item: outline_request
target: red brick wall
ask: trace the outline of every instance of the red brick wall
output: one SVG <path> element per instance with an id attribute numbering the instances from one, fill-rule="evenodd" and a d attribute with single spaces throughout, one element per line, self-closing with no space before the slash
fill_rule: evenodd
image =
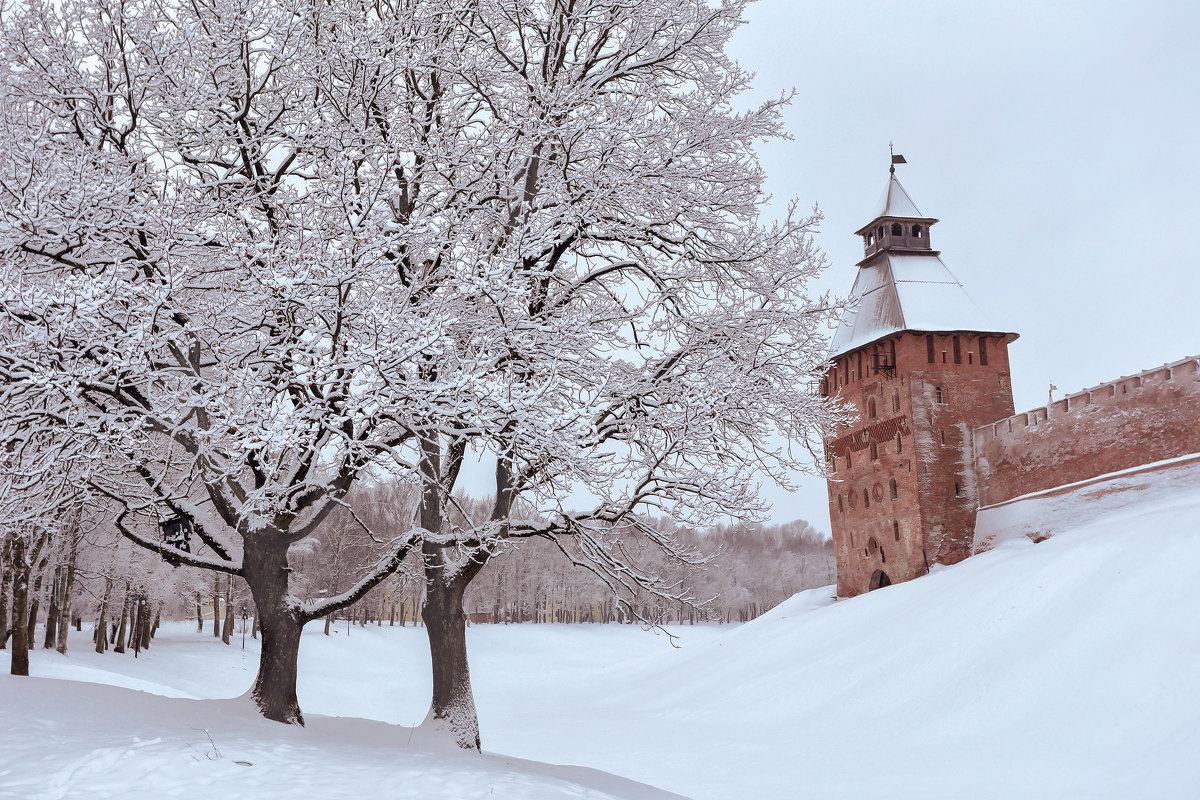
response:
<path id="1" fill-rule="evenodd" d="M 979 485 L 979 505 L 985 506 L 1030 493 L 1148 463 L 1200 451 L 1200 358 L 1192 358 L 1098 386 L 1039 408 L 973 429 L 973 458 Z"/>
<path id="2" fill-rule="evenodd" d="M 825 389 L 854 405 L 860 418 L 837 431 L 826 444 L 827 459 L 834 468 L 828 488 L 840 596 L 851 596 L 870 590 L 872 577 L 881 570 L 893 584 L 923 575 L 934 562 L 952 563 L 970 554 L 976 504 L 968 446 L 970 430 L 983 421 L 1007 416 L 1013 411 L 1005 337 L 986 337 L 988 365 L 980 364 L 978 336 L 959 333 L 960 363 L 954 364 L 952 335 L 934 335 L 935 363 L 929 364 L 926 335 L 907 333 L 838 358 L 826 378 Z M 882 372 L 872 368 L 874 353 L 886 356 L 896 369 Z M 897 497 L 891 498 L 892 480 L 896 481 Z M 938 387 L 942 387 L 942 402 L 937 402 Z M 869 414 L 874 400 L 875 416 Z"/>

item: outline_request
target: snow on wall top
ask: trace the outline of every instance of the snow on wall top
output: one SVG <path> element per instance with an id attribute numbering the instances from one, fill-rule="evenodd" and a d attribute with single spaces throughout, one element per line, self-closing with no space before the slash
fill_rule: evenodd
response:
<path id="1" fill-rule="evenodd" d="M 904 331 L 955 331 L 1002 332 L 989 322 L 958 280 L 936 254 L 897 254 L 884 252 L 861 267 L 850 295 L 852 309 L 846 312 L 833 339 L 831 359 L 890 335 Z"/>

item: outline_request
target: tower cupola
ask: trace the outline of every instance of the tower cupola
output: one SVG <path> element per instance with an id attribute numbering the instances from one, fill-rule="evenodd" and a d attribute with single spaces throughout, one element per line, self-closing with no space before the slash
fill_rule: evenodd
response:
<path id="1" fill-rule="evenodd" d="M 894 166 L 892 166 L 888 183 L 873 219 L 855 233 L 862 238 L 864 246 L 864 262 L 879 253 L 885 251 L 894 253 L 933 252 L 930 241 L 930 228 L 939 220 L 922 214 L 896 176 Z"/>

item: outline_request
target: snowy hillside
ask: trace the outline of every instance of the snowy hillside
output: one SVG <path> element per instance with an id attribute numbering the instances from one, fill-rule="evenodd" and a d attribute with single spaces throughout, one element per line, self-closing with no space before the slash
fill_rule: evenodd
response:
<path id="1" fill-rule="evenodd" d="M 930 576 L 849 600 L 831 602 L 829 589 L 809 591 L 745 626 L 682 628 L 679 650 L 661 636 L 621 626 L 475 626 L 469 632 L 485 749 L 537 762 L 583 765 L 696 798 L 1168 798 L 1195 796 L 1190 767 L 1200 747 L 1200 623 L 1195 616 L 1200 535 L 1200 464 L 1193 461 L 1048 498 L 1029 498 L 983 515 L 994 549 Z M 495 755 L 482 758 L 424 750 L 406 728 L 422 719 L 429 692 L 423 630 L 358 627 L 327 638 L 311 625 L 301 650 L 301 699 L 310 727 L 292 730 L 256 719 L 244 701 L 196 702 L 54 679 L 111 683 L 178 698 L 233 697 L 249 687 L 257 657 L 252 640 L 245 653 L 173 624 L 140 659 L 86 652 L 78 634 L 70 657 L 36 651 L 30 679 L 0 678 L 0 797 L 121 797 L 127 795 L 198 797 L 663 797 L 653 789 L 589 770 L 557 768 Z M 1053 535 L 1036 545 L 1025 532 Z"/>

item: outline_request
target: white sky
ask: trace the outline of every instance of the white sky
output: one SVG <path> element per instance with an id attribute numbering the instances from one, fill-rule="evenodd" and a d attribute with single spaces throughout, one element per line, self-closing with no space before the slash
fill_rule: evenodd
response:
<path id="1" fill-rule="evenodd" d="M 921 211 L 942 221 L 932 230 L 932 244 L 986 314 L 1000 327 L 1022 335 L 1009 349 L 1017 411 L 1044 404 L 1051 381 L 1064 394 L 1200 352 L 1199 278 L 1200 160 L 1200 2 L 1005 2 L 842 0 L 760 0 L 735 42 L 734 53 L 744 66 L 757 72 L 753 100 L 795 87 L 799 93 L 785 120 L 793 139 L 760 148 L 774 197 L 818 204 L 826 217 L 819 240 L 832 264 L 819 288 L 847 294 L 853 282 L 862 245 L 852 232 L 868 221 L 887 180 L 889 139 L 908 160 L 897 172 Z M 801 517 L 829 531 L 824 482 L 809 478 L 796 495 L 769 489 L 776 523 Z"/>

